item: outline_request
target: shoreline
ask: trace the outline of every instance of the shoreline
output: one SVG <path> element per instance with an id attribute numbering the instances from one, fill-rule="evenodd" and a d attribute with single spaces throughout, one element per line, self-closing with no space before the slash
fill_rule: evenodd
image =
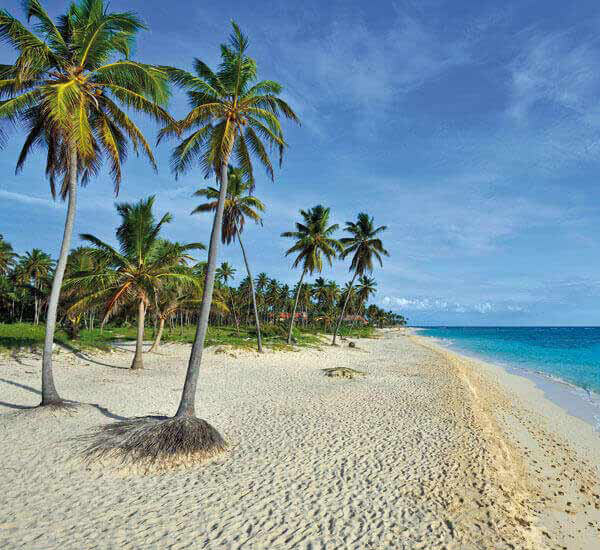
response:
<path id="1" fill-rule="evenodd" d="M 507 361 L 503 361 L 499 358 L 489 357 L 447 343 L 442 339 L 431 336 L 420 334 L 420 329 L 410 327 L 409 330 L 415 335 L 434 342 L 443 349 L 472 360 L 496 365 L 511 374 L 522 377 L 534 383 L 537 388 L 541 390 L 548 399 L 560 407 L 567 413 L 584 421 L 591 425 L 594 430 L 600 434 L 600 393 L 593 391 L 557 376 L 544 372 L 517 366 Z"/>
<path id="2" fill-rule="evenodd" d="M 481 380 L 484 385 L 491 384 L 491 391 L 499 394 L 491 399 L 496 410 L 489 412 L 497 420 L 501 435 L 523 459 L 529 491 L 539 497 L 537 515 L 548 542 L 562 540 L 556 548 L 577 548 L 583 550 L 599 547 L 597 541 L 600 536 L 600 496 L 597 491 L 600 477 L 600 435 L 589 422 L 571 414 L 549 398 L 544 390 L 528 377 L 510 371 L 500 364 L 468 356 L 447 348 L 437 342 L 435 338 L 418 335 L 411 331 L 407 336 L 426 348 L 435 349 L 455 363 L 467 379 Z M 582 538 L 586 525 L 597 534 Z M 577 512 L 573 507 L 574 500 L 579 498 L 581 506 Z M 593 499 L 580 499 L 581 495 L 591 495 Z M 588 483 L 580 483 L 585 478 Z"/>
<path id="3" fill-rule="evenodd" d="M 90 404 L 67 416 L 24 410 L 39 400 L 39 357 L 0 358 L 0 428 L 6 448 L 2 473 L 8 491 L 0 496 L 0 546 L 9 550 L 27 545 L 52 549 L 103 548 L 177 547 L 277 549 L 281 548 L 408 549 L 445 547 L 449 549 L 591 550 L 600 535 L 600 439 L 590 426 L 551 403 L 531 381 L 449 351 L 403 329 L 381 331 L 377 339 L 355 339 L 356 348 L 325 346 L 259 355 L 249 351 L 206 349 L 197 404 L 199 415 L 215 425 L 230 443 L 230 451 L 216 460 L 177 470 L 140 476 L 129 471 L 114 471 L 109 464 L 82 465 L 76 439 L 96 426 L 131 416 L 171 414 L 176 406 L 189 354 L 189 345 L 166 345 L 159 354 L 147 354 L 145 371 L 130 372 L 131 350 L 81 357 L 59 354 L 54 375 L 64 397 Z M 347 366 L 366 373 L 361 379 L 343 380 L 325 377 L 323 367 Z"/>

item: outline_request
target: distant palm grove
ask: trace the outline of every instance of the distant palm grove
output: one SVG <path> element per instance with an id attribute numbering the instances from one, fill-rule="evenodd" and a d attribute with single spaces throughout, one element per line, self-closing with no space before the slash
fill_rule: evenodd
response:
<path id="1" fill-rule="evenodd" d="M 173 418 L 144 418 L 112 425 L 120 437 L 143 434 L 144 448 L 152 449 L 152 458 L 180 453 L 206 455 L 223 450 L 225 443 L 215 428 L 195 415 L 195 397 L 204 346 L 212 340 L 208 328 L 226 327 L 263 351 L 263 335 L 273 344 L 298 344 L 299 330 L 329 332 L 334 345 L 339 332 L 366 325 L 381 327 L 405 322 L 402 317 L 369 304 L 377 286 L 372 273 L 388 254 L 381 239 L 385 226 L 377 227 L 368 213 L 360 213 L 342 229 L 329 222 L 331 208 L 321 205 L 299 210 L 300 220 L 281 236 L 291 240 L 288 252 L 300 277 L 293 289 L 263 273 L 253 274 L 253 251 L 244 247 L 244 230 L 248 222 L 260 223 L 269 208 L 255 194 L 255 164 L 263 168 L 270 180 L 275 180 L 274 152 L 280 165 L 287 146 L 282 123 L 301 123 L 292 107 L 282 97 L 282 85 L 272 80 L 260 80 L 257 63 L 248 55 L 249 41 L 234 21 L 228 41 L 219 46 L 221 60 L 215 70 L 198 57 L 191 59 L 192 72 L 164 64 L 151 66 L 136 58 L 135 40 L 146 27 L 134 12 L 112 12 L 105 0 L 78 0 L 67 5 L 64 13 L 52 20 L 39 0 L 23 0 L 24 22 L 0 8 L 0 38 L 14 50 L 16 61 L 0 66 L 0 145 L 16 128 L 25 138 L 15 165 L 18 173 L 35 149 L 44 151 L 50 192 L 68 203 L 58 259 L 37 248 L 17 255 L 10 244 L 10 234 L 0 238 L 0 320 L 6 323 L 44 323 L 40 405 L 60 409 L 73 405 L 62 398 L 54 381 L 52 357 L 55 337 L 76 342 L 85 330 L 134 327 L 136 347 L 131 369 L 142 369 L 147 328 L 151 328 L 152 352 L 178 327 L 182 335 L 190 324 L 196 326 L 180 403 Z M 72 249 L 79 186 L 89 183 L 107 167 L 116 193 L 127 182 L 124 163 L 129 152 L 140 154 L 156 169 L 157 165 L 150 141 L 137 126 L 137 117 L 155 122 L 158 142 L 172 140 L 170 169 L 174 177 L 192 171 L 216 183 L 196 191 L 199 202 L 192 214 L 212 216 L 212 229 L 205 242 L 168 242 L 162 230 L 173 219 L 169 212 L 158 218 L 154 196 L 142 197 L 135 203 L 116 203 L 121 222 L 115 229 L 115 245 L 85 232 L 85 222 L 80 221 L 82 246 Z M 217 264 L 220 245 L 240 246 L 245 267 L 236 271 L 227 261 Z M 325 280 L 324 267 L 349 258 L 349 283 Z M 177 90 L 186 95 L 189 111 L 178 118 L 167 110 L 170 96 Z M 197 255 L 207 249 L 206 261 Z M 115 446 L 140 451 L 136 446 Z"/>

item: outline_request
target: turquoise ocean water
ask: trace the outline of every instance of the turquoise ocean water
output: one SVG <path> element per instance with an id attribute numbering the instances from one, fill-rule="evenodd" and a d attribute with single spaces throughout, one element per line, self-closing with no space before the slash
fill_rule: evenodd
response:
<path id="1" fill-rule="evenodd" d="M 437 327 L 418 329 L 421 335 L 434 337 L 443 345 L 462 353 L 507 366 L 513 372 L 554 381 L 573 388 L 573 400 L 585 399 L 595 407 L 600 407 L 600 327 Z M 600 418 L 599 414 L 593 414 L 597 422 Z"/>

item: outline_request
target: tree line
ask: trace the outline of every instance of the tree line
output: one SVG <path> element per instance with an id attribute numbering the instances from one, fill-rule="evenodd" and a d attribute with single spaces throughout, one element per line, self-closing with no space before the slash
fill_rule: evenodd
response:
<path id="1" fill-rule="evenodd" d="M 72 339 L 78 339 L 81 328 L 91 329 L 108 321 L 114 326 L 124 326 L 137 319 L 139 339 L 131 368 L 143 368 L 142 343 L 144 325 L 154 325 L 154 341 L 149 351 L 156 351 L 160 346 L 165 325 L 188 325 L 197 321 L 197 309 L 201 300 L 206 263 L 195 258 L 192 252 L 206 249 L 202 243 L 174 243 L 162 238 L 160 232 L 164 225 L 173 221 L 168 212 L 158 221 L 153 217 L 154 196 L 133 204 L 121 203 L 116 206 L 122 221 L 115 234 L 119 250 L 91 234 L 80 235 L 86 244 L 70 251 L 61 296 L 58 319 Z M 226 260 L 217 268 L 215 293 L 209 322 L 218 326 L 233 326 L 239 331 L 241 325 L 255 325 L 258 347 L 261 351 L 260 326 L 266 324 L 292 326 L 292 320 L 303 326 L 337 334 L 340 321 L 355 325 L 369 324 L 380 327 L 405 323 L 402 316 L 367 302 L 377 291 L 377 283 L 371 275 L 373 255 L 384 250 L 378 238 L 374 244 L 372 237 L 386 228 L 374 228 L 372 219 L 362 212 L 356 222 L 347 222 L 347 230 L 353 236 L 328 240 L 324 249 L 311 250 L 312 240 L 319 242 L 337 226 L 326 227 L 329 210 L 319 206 L 308 212 L 300 211 L 304 221 L 314 219 L 297 227 L 298 231 L 283 234 L 298 239 L 288 253 L 298 252 L 301 262 L 305 257 L 301 280 L 306 273 L 322 272 L 321 255 L 331 260 L 339 254 L 340 260 L 355 250 L 351 265 L 352 279 L 342 287 L 335 281 L 319 276 L 311 284 L 302 280 L 292 288 L 262 272 L 252 279 L 248 256 L 244 250 L 246 273 L 235 287 L 232 283 L 237 278 L 237 270 Z M 55 262 L 49 255 L 38 248 L 19 256 L 0 235 L 0 321 L 5 322 L 31 322 L 37 324 L 44 319 Z M 247 206 L 234 213 L 228 209 L 239 208 L 238 202 L 228 197 L 222 235 L 224 243 L 233 243 L 236 236 L 241 245 L 241 234 L 246 216 L 260 223 L 260 216 Z M 199 205 L 192 213 L 210 211 L 211 202 Z M 238 218 L 233 225 L 235 233 L 230 235 L 226 222 Z M 210 187 L 195 194 L 204 197 L 211 192 Z M 258 203 L 258 198 L 249 195 L 243 198 Z M 237 187 L 232 185 L 231 194 L 235 196 Z M 230 176 L 237 171 L 230 168 Z"/>

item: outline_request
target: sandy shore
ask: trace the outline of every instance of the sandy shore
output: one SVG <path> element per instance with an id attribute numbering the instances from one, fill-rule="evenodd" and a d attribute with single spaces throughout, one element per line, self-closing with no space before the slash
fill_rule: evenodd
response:
<path id="1" fill-rule="evenodd" d="M 0 358 L 0 549 L 46 549 L 129 548 L 324 549 L 586 549 L 600 548 L 600 438 L 587 423 L 567 415 L 529 381 L 496 367 L 447 352 L 426 339 L 396 331 L 387 331 L 377 340 L 356 340 L 357 346 L 259 354 L 249 352 L 207 353 L 201 376 L 197 413 L 217 427 L 230 443 L 231 451 L 210 463 L 160 474 L 126 475 L 107 467 L 84 466 L 80 459 L 81 444 L 72 438 L 98 425 L 126 417 L 175 412 L 190 347 L 177 345 L 165 346 L 159 354 L 147 355 L 144 372 L 130 372 L 131 350 L 80 357 L 64 352 L 57 356 L 56 383 L 64 397 L 90 404 L 69 415 L 26 409 L 39 401 L 40 360 L 36 357 Z M 342 380 L 324 377 L 321 368 L 348 366 L 366 372 L 362 379 Z"/>

